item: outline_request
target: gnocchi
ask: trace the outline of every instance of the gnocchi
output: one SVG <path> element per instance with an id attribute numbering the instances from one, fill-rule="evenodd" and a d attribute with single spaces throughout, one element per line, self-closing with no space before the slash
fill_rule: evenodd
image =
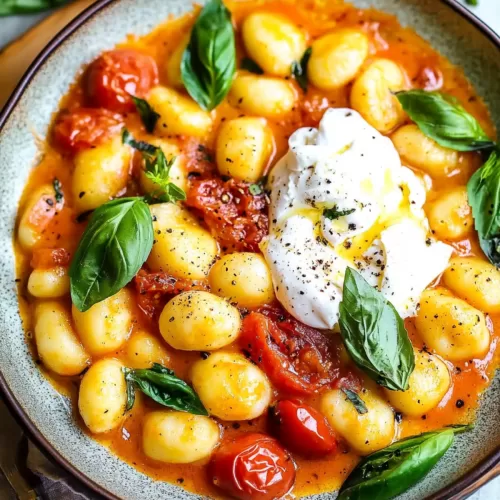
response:
<path id="1" fill-rule="evenodd" d="M 48 299 L 61 297 L 68 294 L 70 290 L 70 281 L 66 267 L 58 266 L 50 269 L 34 269 L 29 276 L 27 288 L 30 294 L 35 297 Z"/>
<path id="2" fill-rule="evenodd" d="M 359 394 L 368 411 L 361 415 L 340 389 L 336 389 L 324 393 L 321 399 L 321 410 L 332 428 L 347 441 L 349 445 L 362 455 L 367 455 L 389 445 L 395 437 L 396 429 L 394 414 L 390 406 L 374 391 L 364 388 Z"/>
<path id="3" fill-rule="evenodd" d="M 72 328 L 70 315 L 60 303 L 52 301 L 38 303 L 35 309 L 35 340 L 39 358 L 46 367 L 59 375 L 68 376 L 78 375 L 87 367 L 90 361 L 90 357 L 82 345 Z"/>
<path id="4" fill-rule="evenodd" d="M 280 118 L 288 114 L 295 108 L 297 100 L 297 95 L 295 90 L 289 82 L 276 78 L 246 74 L 238 74 L 233 82 L 228 98 L 230 104 L 246 113 L 257 115 L 268 118 Z"/>
<path id="5" fill-rule="evenodd" d="M 360 30 L 345 28 L 327 34 L 314 41 L 308 65 L 308 76 L 312 84 L 320 89 L 331 90 L 344 86 L 356 77 L 368 55 L 369 49 L 368 37 Z"/>
<path id="6" fill-rule="evenodd" d="M 258 307 L 271 302 L 274 298 L 273 284 L 270 270 L 266 262 L 262 256 L 258 254 L 247 252 L 240 252 L 226 255 L 216 262 L 210 271 L 209 280 L 212 291 L 218 295 L 225 298 L 241 307 Z"/>
<path id="7" fill-rule="evenodd" d="M 220 127 L 216 144 L 216 160 L 218 169 L 221 175 L 229 176 L 242 181 L 255 182 L 261 178 L 273 149 L 273 140 L 272 133 L 264 120 L 250 117 L 241 117 L 226 122 Z"/>
<path id="8" fill-rule="evenodd" d="M 292 63 L 300 60 L 306 49 L 306 38 L 303 32 L 294 24 L 282 16 L 267 12 L 255 12 L 246 17 L 241 28 L 243 41 L 248 55 L 267 73 L 284 78 L 290 74 Z"/>
<path id="9" fill-rule="evenodd" d="M 74 167 L 72 190 L 75 208 L 78 213 L 82 213 L 95 209 L 115 196 L 125 188 L 128 180 L 129 166 L 131 158 L 131 149 L 122 143 L 120 135 L 108 142 L 90 149 L 83 150 L 77 153 L 74 158 Z"/>
<path id="10" fill-rule="evenodd" d="M 450 265 L 443 275 L 444 284 L 454 293 L 482 311 L 492 314 L 496 314 L 500 313 L 500 272 L 496 267 L 481 259 L 470 257 L 468 258 L 455 258 L 450 261 Z"/>
<path id="11" fill-rule="evenodd" d="M 125 348 L 128 362 L 127 366 L 136 369 L 143 369 L 150 368 L 155 362 L 164 366 L 168 366 L 170 359 L 169 355 L 159 339 L 143 330 L 137 330 L 132 335 L 127 343 Z"/>
<path id="12" fill-rule="evenodd" d="M 152 459 L 167 463 L 192 463 L 209 457 L 220 440 L 220 430 L 218 425 L 208 417 L 173 411 L 156 411 L 148 414 L 144 420 L 142 441 L 145 454 Z"/>
<path id="13" fill-rule="evenodd" d="M 394 93 L 403 90 L 406 84 L 404 73 L 396 63 L 387 59 L 377 59 L 368 66 L 354 81 L 350 96 L 352 108 L 359 112 L 367 122 L 382 133 L 389 133 L 403 122 L 405 118 L 404 112 Z"/>
<path id="14" fill-rule="evenodd" d="M 484 314 L 464 301 L 453 296 L 444 289 L 432 289 L 424 291 L 421 298 L 419 310 L 415 321 L 415 325 L 419 334 L 427 345 L 446 360 L 455 361 L 469 360 L 478 357 L 484 356 L 490 346 L 490 334 L 486 322 Z"/>
<path id="15" fill-rule="evenodd" d="M 451 384 L 451 379 L 449 371 L 445 363 L 436 356 L 423 351 L 415 350 L 415 367 L 409 379 L 409 388 L 405 391 L 393 391 L 386 389 L 383 389 L 389 401 L 394 408 L 409 416 L 418 417 L 424 415 L 438 405 L 449 389 Z"/>
<path id="16" fill-rule="evenodd" d="M 101 356 L 118 350 L 126 342 L 129 337 L 131 332 L 133 315 L 131 307 L 132 301 L 132 297 L 130 292 L 124 288 L 114 295 L 94 305 L 85 312 L 81 312 L 73 305 L 72 313 L 76 328 L 82 341 L 86 348 L 92 355 Z"/>
<path id="17" fill-rule="evenodd" d="M 174 204 L 166 203 L 153 205 L 149 208 L 153 218 L 153 225 L 155 236 L 153 247 L 147 261 L 148 265 L 152 271 L 166 272 L 175 277 L 198 280 L 206 278 L 218 252 L 217 242 L 206 230 L 200 227 L 192 215 L 186 210 Z"/>
<path id="18" fill-rule="evenodd" d="M 167 60 L 164 66 L 164 72 L 166 79 L 170 86 L 178 89 L 182 89 L 184 85 L 182 80 L 181 73 L 181 63 L 183 56 L 185 50 L 189 42 L 189 36 L 184 36 L 178 45 Z"/>
<path id="19" fill-rule="evenodd" d="M 270 384 L 265 374 L 256 366 L 251 363 L 242 355 L 222 352 L 218 352 L 210 355 L 207 359 L 198 361 L 192 366 L 192 384 L 209 413 L 223 420 L 250 420 L 256 418 L 265 412 L 271 401 L 272 391 Z"/>
<path id="20" fill-rule="evenodd" d="M 457 187 L 447 192 L 431 203 L 427 213 L 430 226 L 433 233 L 437 238 L 455 241 L 462 239 L 473 229 L 473 221 L 471 208 L 468 203 L 467 192 L 466 187 Z"/>
<path id="21" fill-rule="evenodd" d="M 241 324 L 239 311 L 223 299 L 211 293 L 202 291 L 193 291 L 179 294 L 168 302 L 162 311 L 159 322 L 160 331 L 165 341 L 173 347 L 180 350 L 190 350 L 209 351 L 218 349 L 232 343 L 238 336 Z"/>
<path id="22" fill-rule="evenodd" d="M 100 360 L 93 364 L 85 374 L 80 385 L 78 404 L 80 414 L 85 424 L 92 433 L 98 434 L 108 432 L 120 425 L 124 418 L 127 398 L 126 383 L 123 370 L 125 365 L 115 359 L 109 358 Z"/>
<path id="23" fill-rule="evenodd" d="M 160 136 L 165 137 L 179 135 L 186 135 L 198 137 L 204 137 L 210 132 L 212 125 L 212 119 L 210 114 L 199 107 L 194 101 L 172 89 L 164 87 L 155 87 L 149 92 L 148 102 L 160 115 L 155 129 L 155 133 Z"/>

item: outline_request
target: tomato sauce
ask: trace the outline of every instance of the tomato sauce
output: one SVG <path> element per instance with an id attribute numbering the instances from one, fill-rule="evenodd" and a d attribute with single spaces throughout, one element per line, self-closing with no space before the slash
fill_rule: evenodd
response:
<path id="1" fill-rule="evenodd" d="M 487 134 L 494 137 L 495 131 L 487 109 L 461 71 L 441 56 L 411 29 L 401 27 L 395 17 L 373 10 L 360 10 L 347 4 L 325 0 L 235 1 L 227 1 L 237 28 L 246 15 L 256 9 L 279 13 L 289 18 L 305 30 L 309 38 L 317 37 L 335 28 L 351 26 L 361 27 L 370 37 L 370 58 L 381 57 L 392 59 L 405 69 L 410 85 L 421 88 L 437 89 L 457 97 L 467 110 L 476 117 Z M 20 307 L 28 341 L 36 354 L 32 336 L 32 300 L 25 291 L 32 258 L 34 267 L 50 266 L 51 262 L 66 264 L 65 255 L 73 255 L 86 224 L 85 218 L 77 217 L 73 209 L 72 193 L 63 186 L 70 186 L 73 168 L 69 151 L 101 138 L 82 135 L 65 144 L 57 141 L 58 131 L 66 125 L 58 121 L 48 141 L 42 146 L 43 157 L 29 179 L 20 207 L 21 211 L 30 193 L 38 186 L 59 179 L 63 187 L 65 202 L 45 228 L 33 257 L 15 243 Z M 500 315 L 490 315 L 488 321 L 493 340 L 486 358 L 448 364 L 452 378 L 450 389 L 437 408 L 420 418 L 404 417 L 399 427 L 401 438 L 454 423 L 472 422 L 483 391 L 488 385 L 499 362 Z M 257 243 L 267 231 L 266 201 L 262 197 L 255 206 L 242 208 L 236 203 L 218 210 L 232 210 L 251 218 L 252 226 L 243 224 L 242 232 L 236 234 L 224 233 L 225 226 L 206 216 L 209 202 L 199 195 L 205 181 L 220 196 L 220 190 L 232 191 L 239 186 L 228 186 L 213 174 L 213 163 L 207 155 L 214 145 L 214 133 L 199 141 L 182 137 L 180 141 L 191 172 L 197 172 L 188 195 L 188 206 L 204 218 L 214 235 L 222 231 L 221 248 L 258 251 Z M 157 462 L 146 457 L 142 450 L 141 428 L 144 414 L 159 406 L 138 392 L 136 404 L 120 428 L 105 435 L 93 436 L 121 458 L 154 479 L 171 482 L 202 495 L 221 496 L 208 477 L 205 464 L 174 465 Z M 268 169 L 288 150 L 287 141 L 292 132 L 303 126 L 316 126 L 327 108 L 349 106 L 349 86 L 329 92 L 311 88 L 304 94 L 297 85 L 298 105 L 285 121 L 269 121 L 275 142 Z M 329 491 L 339 487 L 360 458 L 340 441 L 338 453 L 323 458 L 307 459 L 293 455 L 298 470 L 293 494 L 301 496 Z M 147 36 L 140 38 L 131 35 L 120 47 L 124 49 L 138 49 L 148 58 L 155 60 L 160 70 L 159 76 L 150 72 L 145 78 L 162 81 L 162 66 L 183 37 L 189 32 L 196 16 L 196 11 L 178 19 L 171 19 Z M 139 295 L 134 316 L 134 329 L 145 329 L 160 338 L 157 321 L 151 320 L 166 299 L 187 285 L 162 281 L 163 277 L 140 276 L 128 286 Z M 145 134 L 137 114 L 131 113 L 126 99 L 116 103 L 115 109 L 98 115 L 83 116 L 82 120 L 99 120 L 105 124 L 103 134 L 122 120 L 134 136 L 141 140 Z M 267 432 L 268 426 L 267 415 L 253 421 L 221 423 L 224 439 L 238 436 L 244 432 Z M 176 351 L 164 344 L 171 358 L 170 366 L 179 377 L 189 381 L 189 368 L 201 353 Z M 87 433 L 76 407 L 79 377 L 61 377 L 46 373 L 58 389 L 72 399 L 75 418 Z M 60 110 L 72 110 L 86 106 L 85 77 L 82 73 L 60 106 Z M 450 188 L 465 184 L 471 172 L 455 172 L 442 181 L 433 181 L 428 196 L 428 203 Z M 466 240 L 452 244 L 458 256 L 482 255 L 475 235 Z M 215 132 L 222 121 L 239 116 L 240 112 L 224 102 L 212 112 Z M 416 332 L 413 318 L 405 322 L 414 346 L 422 347 L 423 343 Z M 131 183 L 123 194 L 136 194 L 137 186 Z M 308 397 L 306 403 L 318 409 L 317 397 Z M 127 362 L 124 351 L 109 354 Z M 206 289 L 207 283 L 198 283 L 199 289 Z M 58 299 L 69 305 L 70 299 Z M 279 395 L 287 395 L 282 387 Z"/>

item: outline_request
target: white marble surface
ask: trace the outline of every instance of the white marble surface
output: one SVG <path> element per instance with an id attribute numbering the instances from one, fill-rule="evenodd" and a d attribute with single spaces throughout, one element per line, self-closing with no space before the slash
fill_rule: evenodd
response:
<path id="1" fill-rule="evenodd" d="M 0 18 L 0 49 L 6 44 L 18 36 L 41 19 L 45 14 L 22 16 L 14 16 L 7 18 Z M 469 7 L 474 14 L 481 18 L 493 28 L 496 32 L 500 34 L 500 0 L 479 0 L 479 5 L 476 7 Z M 500 499 L 500 477 L 492 481 L 470 497 L 470 500 L 495 500 Z M 460 1 L 466 5 L 465 0 Z"/>

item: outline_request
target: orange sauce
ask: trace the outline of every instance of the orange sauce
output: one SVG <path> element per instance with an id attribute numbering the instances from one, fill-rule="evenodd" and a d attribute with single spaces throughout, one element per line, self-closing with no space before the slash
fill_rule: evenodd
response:
<path id="1" fill-rule="evenodd" d="M 256 9 L 281 13 L 303 28 L 311 40 L 338 27 L 358 26 L 370 36 L 370 55 L 367 63 L 377 56 L 394 60 L 406 71 L 409 85 L 418 85 L 422 78 L 442 77 L 441 91 L 456 96 L 466 109 L 477 118 L 488 135 L 495 136 L 495 131 L 487 109 L 461 71 L 442 57 L 411 29 L 401 27 L 395 17 L 373 10 L 359 10 L 349 5 L 329 0 L 228 1 L 237 30 L 246 15 Z M 491 347 L 486 357 L 448 365 L 452 376 L 452 385 L 440 405 L 421 418 L 402 418 L 399 438 L 455 423 L 471 422 L 480 401 L 480 395 L 490 382 L 499 361 L 500 316 L 490 316 L 489 325 L 492 335 Z M 141 428 L 144 414 L 159 406 L 138 393 L 136 404 L 120 428 L 106 435 L 94 436 L 121 458 L 154 479 L 174 483 L 199 494 L 220 497 L 221 493 L 214 488 L 206 476 L 204 464 L 172 465 L 153 461 L 142 453 Z M 43 148 L 43 159 L 33 171 L 26 187 L 20 209 L 36 187 L 57 177 L 62 183 L 65 199 L 65 206 L 51 222 L 38 245 L 42 247 L 62 247 L 74 252 L 86 222 L 77 223 L 73 212 L 70 186 L 73 167 L 70 159 L 52 147 L 49 141 Z M 339 90 L 327 92 L 312 88 L 305 94 L 296 86 L 299 105 L 284 122 L 270 122 L 275 138 L 275 150 L 269 167 L 288 150 L 287 139 L 293 131 L 304 125 L 316 125 L 327 107 L 349 106 L 349 85 Z M 332 490 L 340 486 L 360 458 L 345 446 L 334 456 L 316 460 L 306 460 L 296 456 L 297 478 L 294 494 L 300 496 Z M 148 36 L 141 38 L 131 36 L 121 45 L 140 49 L 154 57 L 160 70 L 160 82 L 164 80 L 162 68 L 170 55 L 192 26 L 197 10 L 181 18 L 169 20 Z M 19 298 L 27 339 L 36 355 L 31 332 L 33 300 L 26 291 L 26 284 L 30 271 L 30 257 L 15 243 L 19 284 Z M 193 361 L 199 359 L 199 353 L 182 352 L 167 348 L 171 358 L 170 366 L 180 378 L 189 380 L 189 368 Z M 440 182 L 433 182 L 427 200 L 432 200 L 451 187 L 465 184 L 471 172 L 459 172 Z M 237 423 L 221 422 L 226 437 L 250 430 L 266 430 L 266 420 L 265 415 L 255 421 Z M 47 373 L 57 388 L 72 399 L 75 407 L 79 377 L 64 378 Z M 468 239 L 453 245 L 458 255 L 482 255 L 475 234 Z M 61 108 L 72 109 L 82 103 L 81 76 L 61 104 Z M 215 121 L 214 130 L 221 121 L 238 116 L 240 112 L 224 103 L 213 112 Z M 161 338 L 157 325 L 152 325 L 136 309 L 134 329 L 141 328 Z M 126 117 L 126 126 L 137 137 L 141 137 L 140 125 L 135 113 Z M 408 319 L 406 324 L 414 344 L 420 348 L 422 342 L 415 330 L 413 319 Z M 122 350 L 107 356 L 120 358 L 126 364 L 128 359 Z M 213 145 L 214 135 L 205 139 L 208 146 Z M 241 41 L 238 37 L 239 58 L 243 54 Z M 83 423 L 75 409 L 75 417 L 85 430 Z M 464 402 L 463 407 L 457 409 L 457 399 Z M 69 299 L 60 299 L 70 307 Z"/>

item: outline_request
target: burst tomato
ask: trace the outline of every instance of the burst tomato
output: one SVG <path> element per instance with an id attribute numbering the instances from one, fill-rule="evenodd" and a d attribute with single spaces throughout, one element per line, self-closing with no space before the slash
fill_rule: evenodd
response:
<path id="1" fill-rule="evenodd" d="M 78 108 L 70 112 L 64 112 L 60 114 L 56 121 L 54 128 L 54 139 L 56 143 L 64 149 L 73 153 L 99 145 L 114 135 L 119 133 L 123 126 L 123 116 L 104 109 Z"/>
<path id="2" fill-rule="evenodd" d="M 87 74 L 86 87 L 86 92 L 89 102 L 93 106 L 106 108 L 114 111 L 123 112 L 133 111 L 135 107 L 130 96 L 144 97 L 149 90 L 158 82 L 158 71 L 156 63 L 153 58 L 136 50 L 126 49 L 118 49 L 104 53 L 89 66 Z"/>
<path id="3" fill-rule="evenodd" d="M 223 442 L 221 446 L 215 453 L 209 465 L 209 474 L 214 484 L 235 498 L 242 500 L 269 500 L 279 498 L 286 494 L 292 487 L 295 479 L 295 466 L 287 453 L 276 440 L 264 434 L 252 433 L 247 433 L 229 442 Z"/>
<path id="4" fill-rule="evenodd" d="M 270 410 L 272 429 L 278 438 L 288 449 L 292 451 L 308 457 L 320 457 L 334 452 L 337 448 L 337 441 L 327 424 L 324 416 L 312 407 L 297 400 L 281 400 L 273 407 Z"/>
<path id="5" fill-rule="evenodd" d="M 224 250 L 230 249 L 238 251 L 258 251 L 258 244 L 268 232 L 267 201 L 264 193 L 253 195 L 249 192 L 249 183 L 239 182 L 232 179 L 225 182 L 219 178 L 192 180 L 187 196 L 187 205 L 198 210 L 209 228 L 220 243 Z"/>
<path id="6" fill-rule="evenodd" d="M 67 250 L 63 248 L 41 248 L 37 249 L 34 249 L 32 254 L 31 265 L 34 269 L 48 269 L 57 266 L 68 266 L 70 262 L 71 256 Z"/>
<path id="7" fill-rule="evenodd" d="M 305 326 L 292 318 L 280 317 L 271 311 L 266 311 L 266 315 L 254 311 L 244 319 L 240 343 L 243 349 L 255 363 L 259 364 L 277 388 L 283 391 L 300 395 L 310 395 L 325 386 L 330 385 L 338 378 L 339 373 L 336 349 L 322 333 L 312 328 Z M 275 316 L 275 321 L 269 316 Z"/>

